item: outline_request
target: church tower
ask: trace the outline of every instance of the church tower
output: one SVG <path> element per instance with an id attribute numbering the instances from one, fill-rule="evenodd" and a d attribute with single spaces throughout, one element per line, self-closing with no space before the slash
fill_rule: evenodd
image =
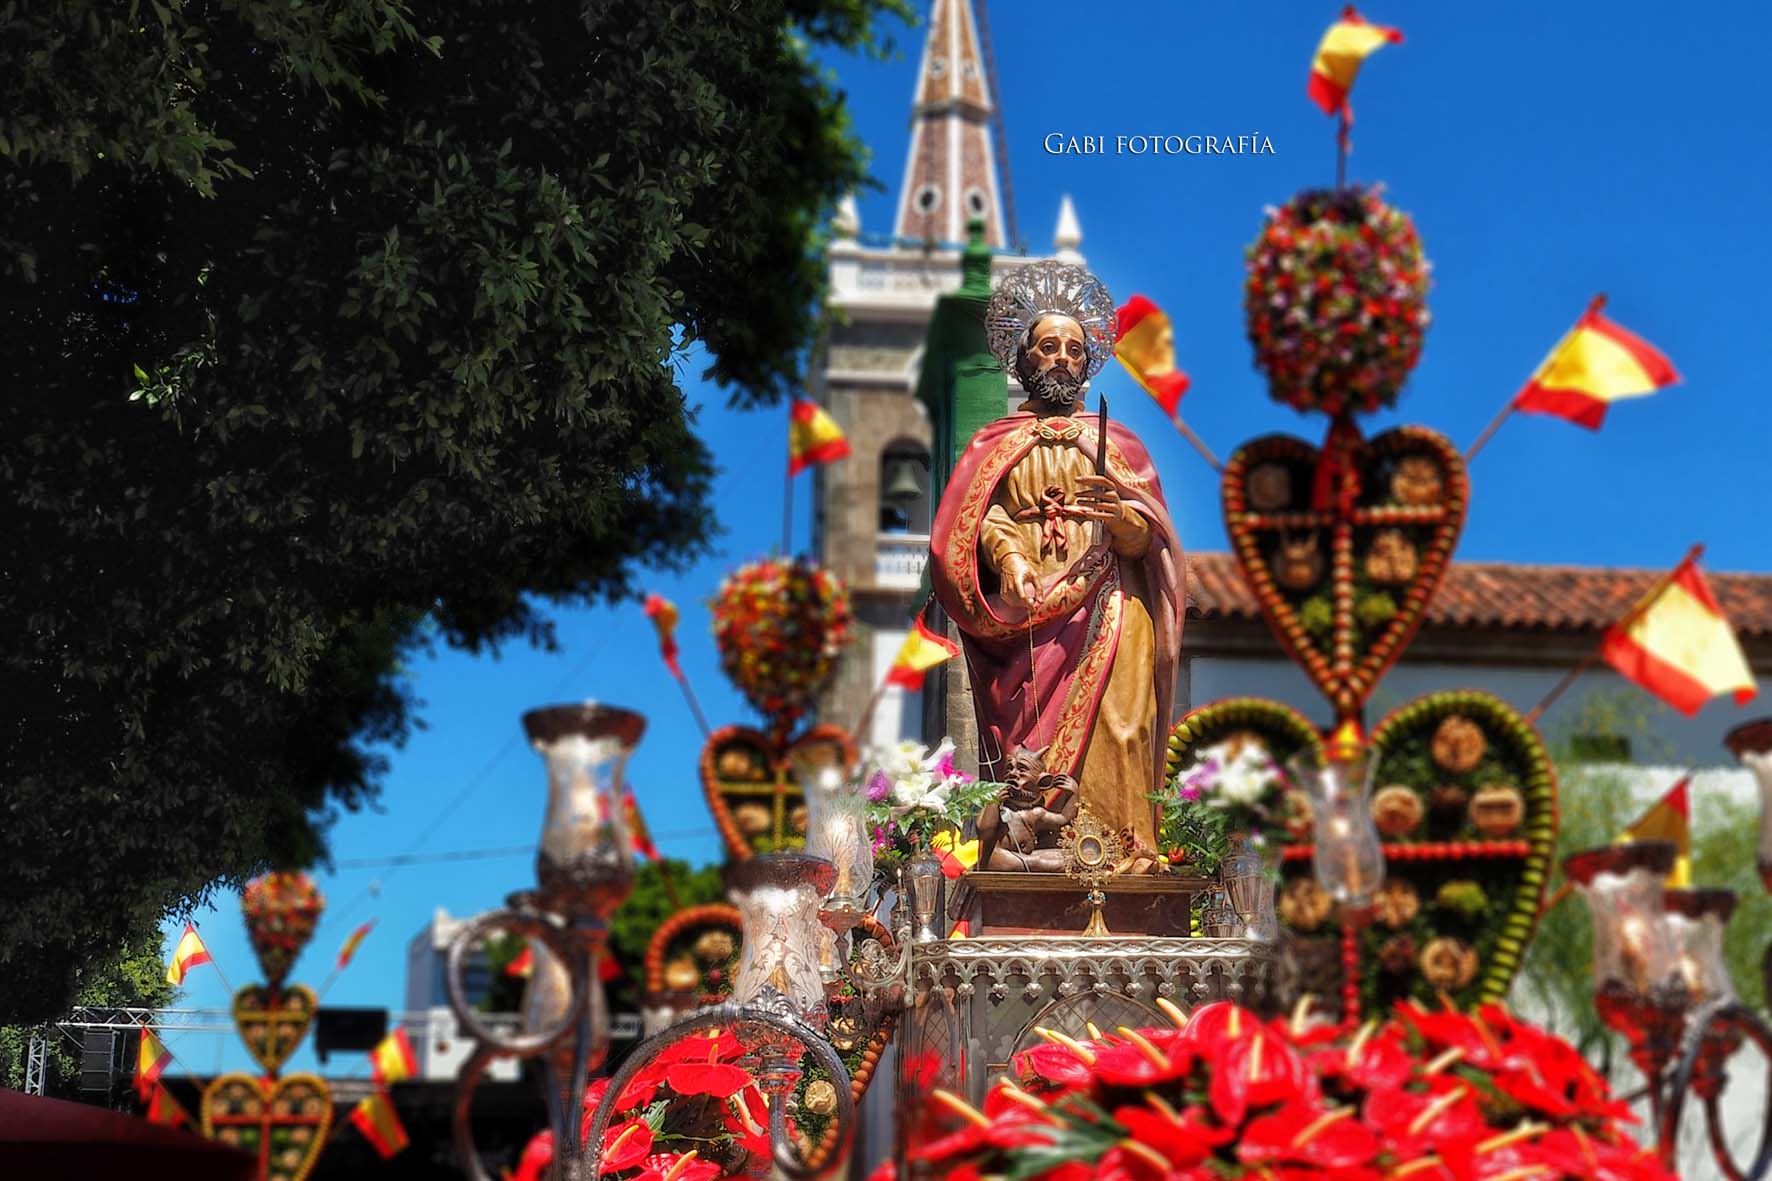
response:
<path id="1" fill-rule="evenodd" d="M 987 14 L 971 0 L 935 0 L 932 6 L 913 104 L 911 140 L 899 193 L 894 235 L 903 239 L 956 244 L 965 242 L 968 219 L 984 218 L 986 245 L 1000 249 L 1014 245 L 1006 218 L 1009 202 L 999 174 L 1000 122 L 996 118 L 994 75 L 989 71 L 988 26 L 978 19 Z"/>
<path id="2" fill-rule="evenodd" d="M 845 200 L 838 211 L 827 256 L 830 306 L 840 314 L 812 358 L 810 393 L 827 408 L 851 441 L 850 457 L 815 469 L 814 553 L 850 587 L 859 636 L 821 710 L 823 720 L 854 727 L 926 596 L 923 574 L 934 507 L 931 490 L 933 432 L 929 415 L 916 395 L 927 334 L 937 298 L 958 288 L 968 219 L 982 218 L 995 276 L 1036 259 L 1012 250 L 1014 219 L 1006 166 L 1000 152 L 1001 121 L 982 0 L 932 0 L 912 106 L 911 137 L 891 235 L 865 233 L 855 200 Z M 881 744 L 922 733 L 922 697 L 895 686 L 885 689 L 859 742 Z M 1081 229 L 1066 198 L 1052 248 L 1070 261 L 1080 261 Z"/>

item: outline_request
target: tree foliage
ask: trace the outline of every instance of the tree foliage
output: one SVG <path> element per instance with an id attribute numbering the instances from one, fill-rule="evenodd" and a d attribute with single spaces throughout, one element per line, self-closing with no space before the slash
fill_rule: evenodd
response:
<path id="1" fill-rule="evenodd" d="M 0 402 L 0 480 L 7 550 L 0 558 L 0 698 L 0 1020 L 52 1015 L 69 998 L 77 967 L 115 947 L 132 926 L 273 863 L 304 864 L 322 853 L 327 816 L 371 798 L 380 767 L 370 748 L 403 738 L 415 716 L 397 669 L 430 632 L 465 647 L 550 638 L 544 605 L 628 594 L 636 565 L 683 563 L 709 542 L 708 455 L 693 433 L 677 376 L 692 343 L 739 400 L 773 400 L 792 382 L 819 291 L 813 232 L 840 194 L 865 182 L 864 158 L 831 87 L 807 60 L 813 46 L 871 46 L 879 17 L 902 0 L 586 0 L 582 3 L 218 0 L 61 0 L 54 4 L 0 3 L 0 283 L 9 391 Z"/>
<path id="2" fill-rule="evenodd" d="M 1670 763 L 1670 748 L 1653 733 L 1653 712 L 1666 709 L 1633 690 L 1618 694 L 1591 694 L 1551 749 L 1559 770 L 1560 822 L 1556 859 L 1583 849 L 1611 844 L 1672 782 L 1644 795 L 1643 776 L 1630 764 L 1582 762 L 1572 751 L 1574 735 L 1628 738 L 1633 758 L 1655 766 Z M 1752 1005 L 1763 1003 L 1760 962 L 1772 924 L 1772 900 L 1761 890 L 1755 868 L 1757 806 L 1743 799 L 1692 791 L 1691 846 L 1693 883 L 1734 889 L 1738 896 L 1737 911 L 1724 932 L 1724 952 L 1738 996 Z M 1595 1061 L 1622 1062 L 1622 1045 L 1601 1023 L 1594 1006 L 1592 919 L 1579 897 L 1571 895 L 1543 915 L 1515 987 L 1515 998 Z"/>
<path id="3" fill-rule="evenodd" d="M 76 1005 L 160 1008 L 172 1003 L 176 989 L 166 981 L 159 928 L 149 926 L 130 935 L 121 951 L 106 961 L 83 968 L 76 982 Z M 77 1097 L 80 1068 L 78 1049 L 72 1034 L 52 1029 L 47 1032 L 49 1048 L 46 1093 L 67 1098 Z M 32 1031 L 22 1026 L 0 1026 L 0 1086 L 23 1089 L 27 1048 Z"/>

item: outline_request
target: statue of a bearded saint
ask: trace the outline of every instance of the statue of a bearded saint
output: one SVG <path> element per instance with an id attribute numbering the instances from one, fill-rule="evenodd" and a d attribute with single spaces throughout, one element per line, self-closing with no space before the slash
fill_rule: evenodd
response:
<path id="1" fill-rule="evenodd" d="M 1104 823 L 1155 844 L 1154 808 L 1146 795 L 1159 787 L 1183 621 L 1184 557 L 1149 456 L 1134 434 L 1109 421 L 1104 462 L 1100 463 L 1100 417 L 1083 412 L 1084 388 L 1113 354 L 1116 309 L 1105 287 L 1083 268 L 1043 262 L 1018 269 L 1004 279 L 986 312 L 990 348 L 1029 396 L 1017 411 L 980 429 L 957 461 L 931 529 L 931 573 L 936 594 L 961 631 L 978 721 L 981 775 L 1001 779 L 1008 754 L 1024 747 L 1042 751 L 1048 772 L 1076 777 L 1082 802 Z"/>

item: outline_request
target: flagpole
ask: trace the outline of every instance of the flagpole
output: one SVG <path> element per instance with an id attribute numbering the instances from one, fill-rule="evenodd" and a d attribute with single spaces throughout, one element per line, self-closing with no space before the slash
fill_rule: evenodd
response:
<path id="1" fill-rule="evenodd" d="M 1467 467 L 1475 456 L 1515 410 L 1515 399 L 1510 398 L 1499 413 L 1490 422 L 1462 457 Z"/>
<path id="2" fill-rule="evenodd" d="M 1626 614 L 1605 630 L 1627 627 L 1646 611 L 1669 585 L 1684 566 L 1698 559 L 1705 547 L 1701 542 L 1692 546 L 1681 560 L 1669 571 L 1660 577 Z M 1523 719 L 1527 725 L 1535 725 L 1537 721 L 1585 671 L 1599 661 L 1605 633 L 1602 633 L 1601 642 L 1580 662 L 1559 680 L 1551 690 Z"/>
<path id="3" fill-rule="evenodd" d="M 673 677 L 678 683 L 691 712 L 705 739 L 711 739 L 712 732 L 710 725 L 685 675 L 678 675 Z"/>
<path id="4" fill-rule="evenodd" d="M 1337 138 L 1336 188 L 1338 192 L 1346 188 L 1346 167 L 1350 146 L 1351 106 L 1343 101 Z"/>
<path id="5" fill-rule="evenodd" d="M 873 690 L 851 733 L 858 743 L 877 708 L 889 683 L 889 675 L 883 675 Z"/>
<path id="6" fill-rule="evenodd" d="M 794 469 L 792 404 L 790 401 L 790 420 L 786 434 L 787 438 L 787 456 L 782 535 L 782 555 L 784 559 L 791 559 L 793 555 L 792 544 L 792 522 Z"/>
<path id="7" fill-rule="evenodd" d="M 1222 473 L 1222 463 L 1204 442 L 1183 419 L 1178 413 L 1172 416 L 1172 423 L 1183 436 L 1215 471 Z"/>

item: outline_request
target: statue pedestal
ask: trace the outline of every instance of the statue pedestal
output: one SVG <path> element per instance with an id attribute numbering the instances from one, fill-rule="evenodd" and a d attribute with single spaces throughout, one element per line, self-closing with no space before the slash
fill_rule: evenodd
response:
<path id="1" fill-rule="evenodd" d="M 974 937 L 1081 934 L 1091 917 L 1085 886 L 1063 874 L 972 871 L 958 881 L 956 906 L 950 906 L 950 915 L 968 920 Z M 1188 937 L 1194 897 L 1215 885 L 1212 879 L 1196 875 L 1171 874 L 1110 877 L 1103 887 L 1107 900 L 1102 913 L 1113 936 Z"/>
<path id="2" fill-rule="evenodd" d="M 953 1129 L 927 1108 L 929 1093 L 938 1086 L 964 1096 L 977 1107 L 1017 1052 L 1042 1042 L 1034 1027 L 1052 1028 L 1083 1040 L 1090 1024 L 1109 1032 L 1121 1025 L 1167 1027 L 1169 1020 L 1154 1003 L 1163 996 L 1187 1012 L 1212 1000 L 1231 999 L 1265 1014 L 1279 972 L 1279 944 L 1227 938 L 1191 938 L 1182 924 L 1177 934 L 1116 934 L 1107 938 L 1062 934 L 985 934 L 915 945 L 910 948 L 909 981 L 899 1035 L 898 1094 L 900 1162 L 915 1148 Z M 1078 929 L 1088 920 L 1080 886 L 1054 875 L 968 874 L 976 892 L 970 905 L 990 923 L 1013 925 L 1045 911 L 1044 931 L 1073 920 Z M 1146 918 L 1168 927 L 1175 912 L 1185 916 L 1191 895 L 1204 885 L 1199 878 L 1121 890 L 1138 879 L 1114 879 L 1109 889 L 1109 927 Z M 930 1169 L 901 1164 L 901 1178 L 930 1176 Z M 1124 916 L 1116 920 L 1115 895 L 1123 898 Z"/>

